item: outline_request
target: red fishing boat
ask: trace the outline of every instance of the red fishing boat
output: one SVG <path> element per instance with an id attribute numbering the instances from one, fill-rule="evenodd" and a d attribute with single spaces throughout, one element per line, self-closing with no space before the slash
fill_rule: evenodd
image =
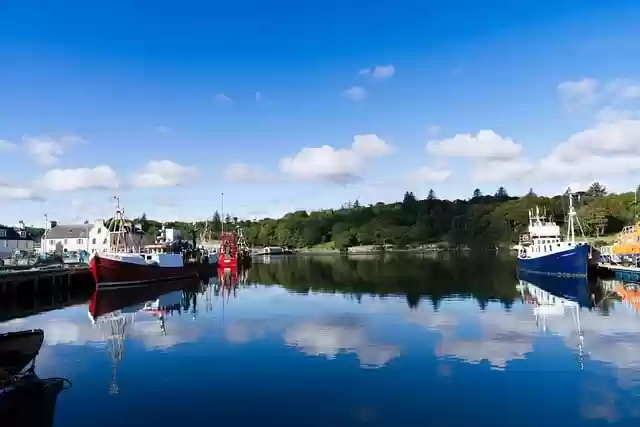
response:
<path id="1" fill-rule="evenodd" d="M 112 289 L 131 286 L 138 286 L 152 282 L 179 280 L 197 277 L 197 271 L 184 263 L 184 258 L 182 253 L 164 242 L 159 242 L 155 244 L 142 247 L 142 232 L 134 227 L 131 222 L 126 219 L 123 211 L 120 207 L 118 197 L 117 202 L 116 215 L 113 220 L 113 230 L 110 234 L 110 249 L 106 252 L 97 252 L 92 254 L 89 265 L 98 289 L 108 288 Z"/>
<path id="2" fill-rule="evenodd" d="M 233 232 L 222 232 L 220 240 L 220 251 L 218 257 L 218 266 L 221 268 L 225 268 L 236 269 L 238 266 L 238 251 L 236 234 Z"/>

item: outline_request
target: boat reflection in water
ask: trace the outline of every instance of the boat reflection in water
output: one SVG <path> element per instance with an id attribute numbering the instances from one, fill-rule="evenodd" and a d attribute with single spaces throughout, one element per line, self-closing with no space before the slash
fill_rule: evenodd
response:
<path id="1" fill-rule="evenodd" d="M 52 426 L 53 424 L 58 394 L 70 385 L 69 381 L 63 378 L 40 379 L 35 372 L 35 360 L 44 342 L 44 332 L 39 329 L 0 334 L 0 426 Z"/>
<path id="2" fill-rule="evenodd" d="M 523 301 L 533 306 L 532 312 L 536 319 L 536 324 L 541 332 L 546 333 L 549 318 L 571 316 L 573 321 L 578 341 L 578 352 L 580 368 L 584 368 L 584 354 L 583 350 L 584 338 L 580 324 L 580 307 L 592 308 L 594 299 L 588 279 L 584 277 L 566 277 L 531 275 L 519 272 L 519 283 L 518 287 Z"/>
<path id="3" fill-rule="evenodd" d="M 124 341 L 126 336 L 127 326 L 133 324 L 137 315 L 143 313 L 150 315 L 158 320 L 158 332 L 161 336 L 166 334 L 166 317 L 187 312 L 191 312 L 194 317 L 197 311 L 195 295 L 199 290 L 201 280 L 197 278 L 177 281 L 151 283 L 143 286 L 116 289 L 96 290 L 92 296 L 89 305 L 89 317 L 94 326 L 101 330 L 102 334 L 106 341 L 112 365 L 112 377 L 108 392 L 118 395 L 120 390 L 117 381 L 117 365 L 123 358 Z"/>

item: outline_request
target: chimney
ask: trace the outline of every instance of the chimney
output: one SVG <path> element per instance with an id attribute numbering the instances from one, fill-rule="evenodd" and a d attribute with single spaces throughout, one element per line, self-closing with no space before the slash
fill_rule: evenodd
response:
<path id="1" fill-rule="evenodd" d="M 57 221 L 51 221 L 50 224 L 50 228 L 55 228 L 57 225 Z"/>

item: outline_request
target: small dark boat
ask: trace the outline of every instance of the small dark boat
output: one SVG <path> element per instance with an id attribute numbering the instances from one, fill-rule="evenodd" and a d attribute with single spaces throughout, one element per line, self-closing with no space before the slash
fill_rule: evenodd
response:
<path id="1" fill-rule="evenodd" d="M 63 390 L 68 382 L 62 378 L 40 379 L 35 373 L 35 359 L 44 343 L 44 333 L 41 329 L 6 333 L 0 335 L 0 419 L 3 426 L 22 426 L 49 427 L 53 425 L 57 396 L 59 392 Z"/>
<path id="2" fill-rule="evenodd" d="M 34 360 L 43 344 L 44 340 L 44 331 L 39 329 L 34 330 L 28 330 L 16 332 L 5 333 L 0 335 L 0 369 L 10 375 L 16 375 L 20 373 Z"/>

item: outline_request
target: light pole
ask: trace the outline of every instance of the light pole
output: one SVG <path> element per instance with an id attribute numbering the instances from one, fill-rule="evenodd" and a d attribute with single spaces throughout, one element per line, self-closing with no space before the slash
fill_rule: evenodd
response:
<path id="1" fill-rule="evenodd" d="M 221 196 L 221 234 L 224 233 L 224 224 L 225 220 L 224 211 L 224 194 L 222 191 Z"/>

